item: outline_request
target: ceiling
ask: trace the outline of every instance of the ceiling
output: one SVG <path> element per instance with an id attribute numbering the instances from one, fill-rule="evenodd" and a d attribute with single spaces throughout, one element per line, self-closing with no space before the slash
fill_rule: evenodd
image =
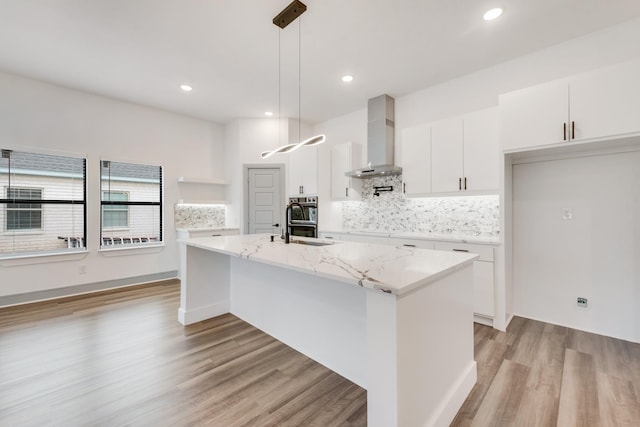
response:
<path id="1" fill-rule="evenodd" d="M 385 93 L 396 97 L 640 16 L 640 0 L 305 0 L 308 9 L 301 18 L 282 30 L 270 22 L 291 0 L 0 0 L 0 70 L 132 102 L 151 106 L 223 124 L 235 118 L 262 117 L 268 109 L 283 117 L 299 117 L 311 124 L 366 107 L 366 99 Z M 483 12 L 497 5 L 504 8 L 503 16 L 491 22 L 482 21 Z M 348 72 L 356 78 L 348 85 L 339 79 Z M 178 86 L 183 83 L 191 84 L 193 91 L 185 94 Z"/>

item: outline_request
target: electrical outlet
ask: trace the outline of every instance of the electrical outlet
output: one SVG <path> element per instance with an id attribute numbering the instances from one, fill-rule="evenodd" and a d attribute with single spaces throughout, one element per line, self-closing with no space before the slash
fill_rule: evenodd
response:
<path id="1" fill-rule="evenodd" d="M 588 306 L 588 299 L 583 297 L 578 297 L 577 300 L 577 306 L 583 308 L 587 308 Z"/>
<path id="2" fill-rule="evenodd" d="M 562 211 L 562 220 L 572 220 L 572 209 L 570 208 L 563 208 Z"/>

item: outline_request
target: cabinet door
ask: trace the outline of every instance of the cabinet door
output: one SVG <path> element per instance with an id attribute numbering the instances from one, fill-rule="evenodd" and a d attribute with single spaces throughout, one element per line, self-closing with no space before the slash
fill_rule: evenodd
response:
<path id="1" fill-rule="evenodd" d="M 462 182 L 464 174 L 463 169 L 463 120 L 459 117 L 457 117 L 436 122 L 431 125 L 431 155 L 432 193 L 455 192 L 462 190 Z"/>
<path id="2" fill-rule="evenodd" d="M 430 127 L 426 125 L 413 126 L 402 130 L 401 153 L 401 161 L 403 181 L 403 190 L 406 196 L 430 194 L 431 190 L 431 164 Z"/>
<path id="3" fill-rule="evenodd" d="M 331 196 L 333 200 L 360 200 L 360 190 L 361 180 L 350 178 L 344 175 L 346 172 L 357 169 L 361 166 L 361 152 L 360 145 L 351 142 L 336 145 L 331 148 Z"/>
<path id="4" fill-rule="evenodd" d="M 329 239 L 338 241 L 341 240 L 341 234 L 337 233 L 327 232 L 320 232 L 319 235 L 320 238 Z"/>
<path id="5" fill-rule="evenodd" d="M 494 258 L 493 247 L 490 246 L 480 245 L 440 242 L 436 242 L 434 246 L 436 250 L 469 252 L 478 254 L 480 258 L 473 263 L 474 292 L 474 313 L 488 317 L 494 317 Z"/>
<path id="6" fill-rule="evenodd" d="M 501 95 L 499 99 L 500 113 L 500 142 L 503 150 L 512 150 L 563 142 L 568 139 L 569 123 L 569 89 L 567 80 L 561 80 L 528 88 Z"/>
<path id="7" fill-rule="evenodd" d="M 473 266 L 474 288 L 474 313 L 489 317 L 494 317 L 494 262 L 475 261 Z"/>
<path id="8" fill-rule="evenodd" d="M 434 243 L 430 241 L 414 239 L 389 238 L 389 243 L 397 247 L 415 248 L 426 249 L 434 249 Z"/>
<path id="9" fill-rule="evenodd" d="M 302 147 L 297 150 L 288 154 L 289 171 L 288 188 L 289 195 L 317 195 L 317 147 Z"/>
<path id="10" fill-rule="evenodd" d="M 570 81 L 570 117 L 575 127 L 575 133 L 570 136 L 576 140 L 618 135 L 640 131 L 640 61 L 633 61 L 601 69 L 574 77 Z"/>
<path id="11" fill-rule="evenodd" d="M 464 154 L 463 161 L 464 177 L 463 188 L 468 191 L 478 191 L 497 190 L 499 186 L 499 136 L 498 107 L 475 112 L 463 117 L 464 127 Z"/>

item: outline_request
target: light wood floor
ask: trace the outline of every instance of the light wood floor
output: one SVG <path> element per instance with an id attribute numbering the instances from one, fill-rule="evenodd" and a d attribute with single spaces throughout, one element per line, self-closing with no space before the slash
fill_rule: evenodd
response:
<path id="1" fill-rule="evenodd" d="M 511 321 L 506 333 L 475 324 L 475 357 L 478 368 L 478 381 L 452 424 L 456 426 L 598 426 L 606 427 L 621 426 L 640 426 L 640 345 L 545 323 L 516 317 Z"/>
<path id="2" fill-rule="evenodd" d="M 366 391 L 229 314 L 185 328 L 176 321 L 179 298 L 178 282 L 165 282 L 156 285 L 0 309 L 0 427 L 9 426 L 309 426 L 366 426 Z M 506 334 L 475 324 L 475 352 L 478 363 L 478 382 L 454 421 L 453 426 L 640 426 L 640 345 L 515 317 Z"/>

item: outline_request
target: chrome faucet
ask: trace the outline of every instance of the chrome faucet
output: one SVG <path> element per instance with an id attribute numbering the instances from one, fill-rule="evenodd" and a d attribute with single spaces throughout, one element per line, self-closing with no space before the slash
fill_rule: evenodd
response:
<path id="1" fill-rule="evenodd" d="M 290 227 L 289 223 L 290 219 L 290 213 L 293 207 L 294 206 L 298 206 L 301 210 L 303 218 L 304 219 L 306 219 L 304 213 L 304 209 L 300 203 L 296 202 L 292 202 L 287 205 L 285 213 L 285 219 L 287 223 L 286 225 L 285 240 L 285 244 L 289 244 L 290 242 L 290 235 L 289 231 Z"/>

